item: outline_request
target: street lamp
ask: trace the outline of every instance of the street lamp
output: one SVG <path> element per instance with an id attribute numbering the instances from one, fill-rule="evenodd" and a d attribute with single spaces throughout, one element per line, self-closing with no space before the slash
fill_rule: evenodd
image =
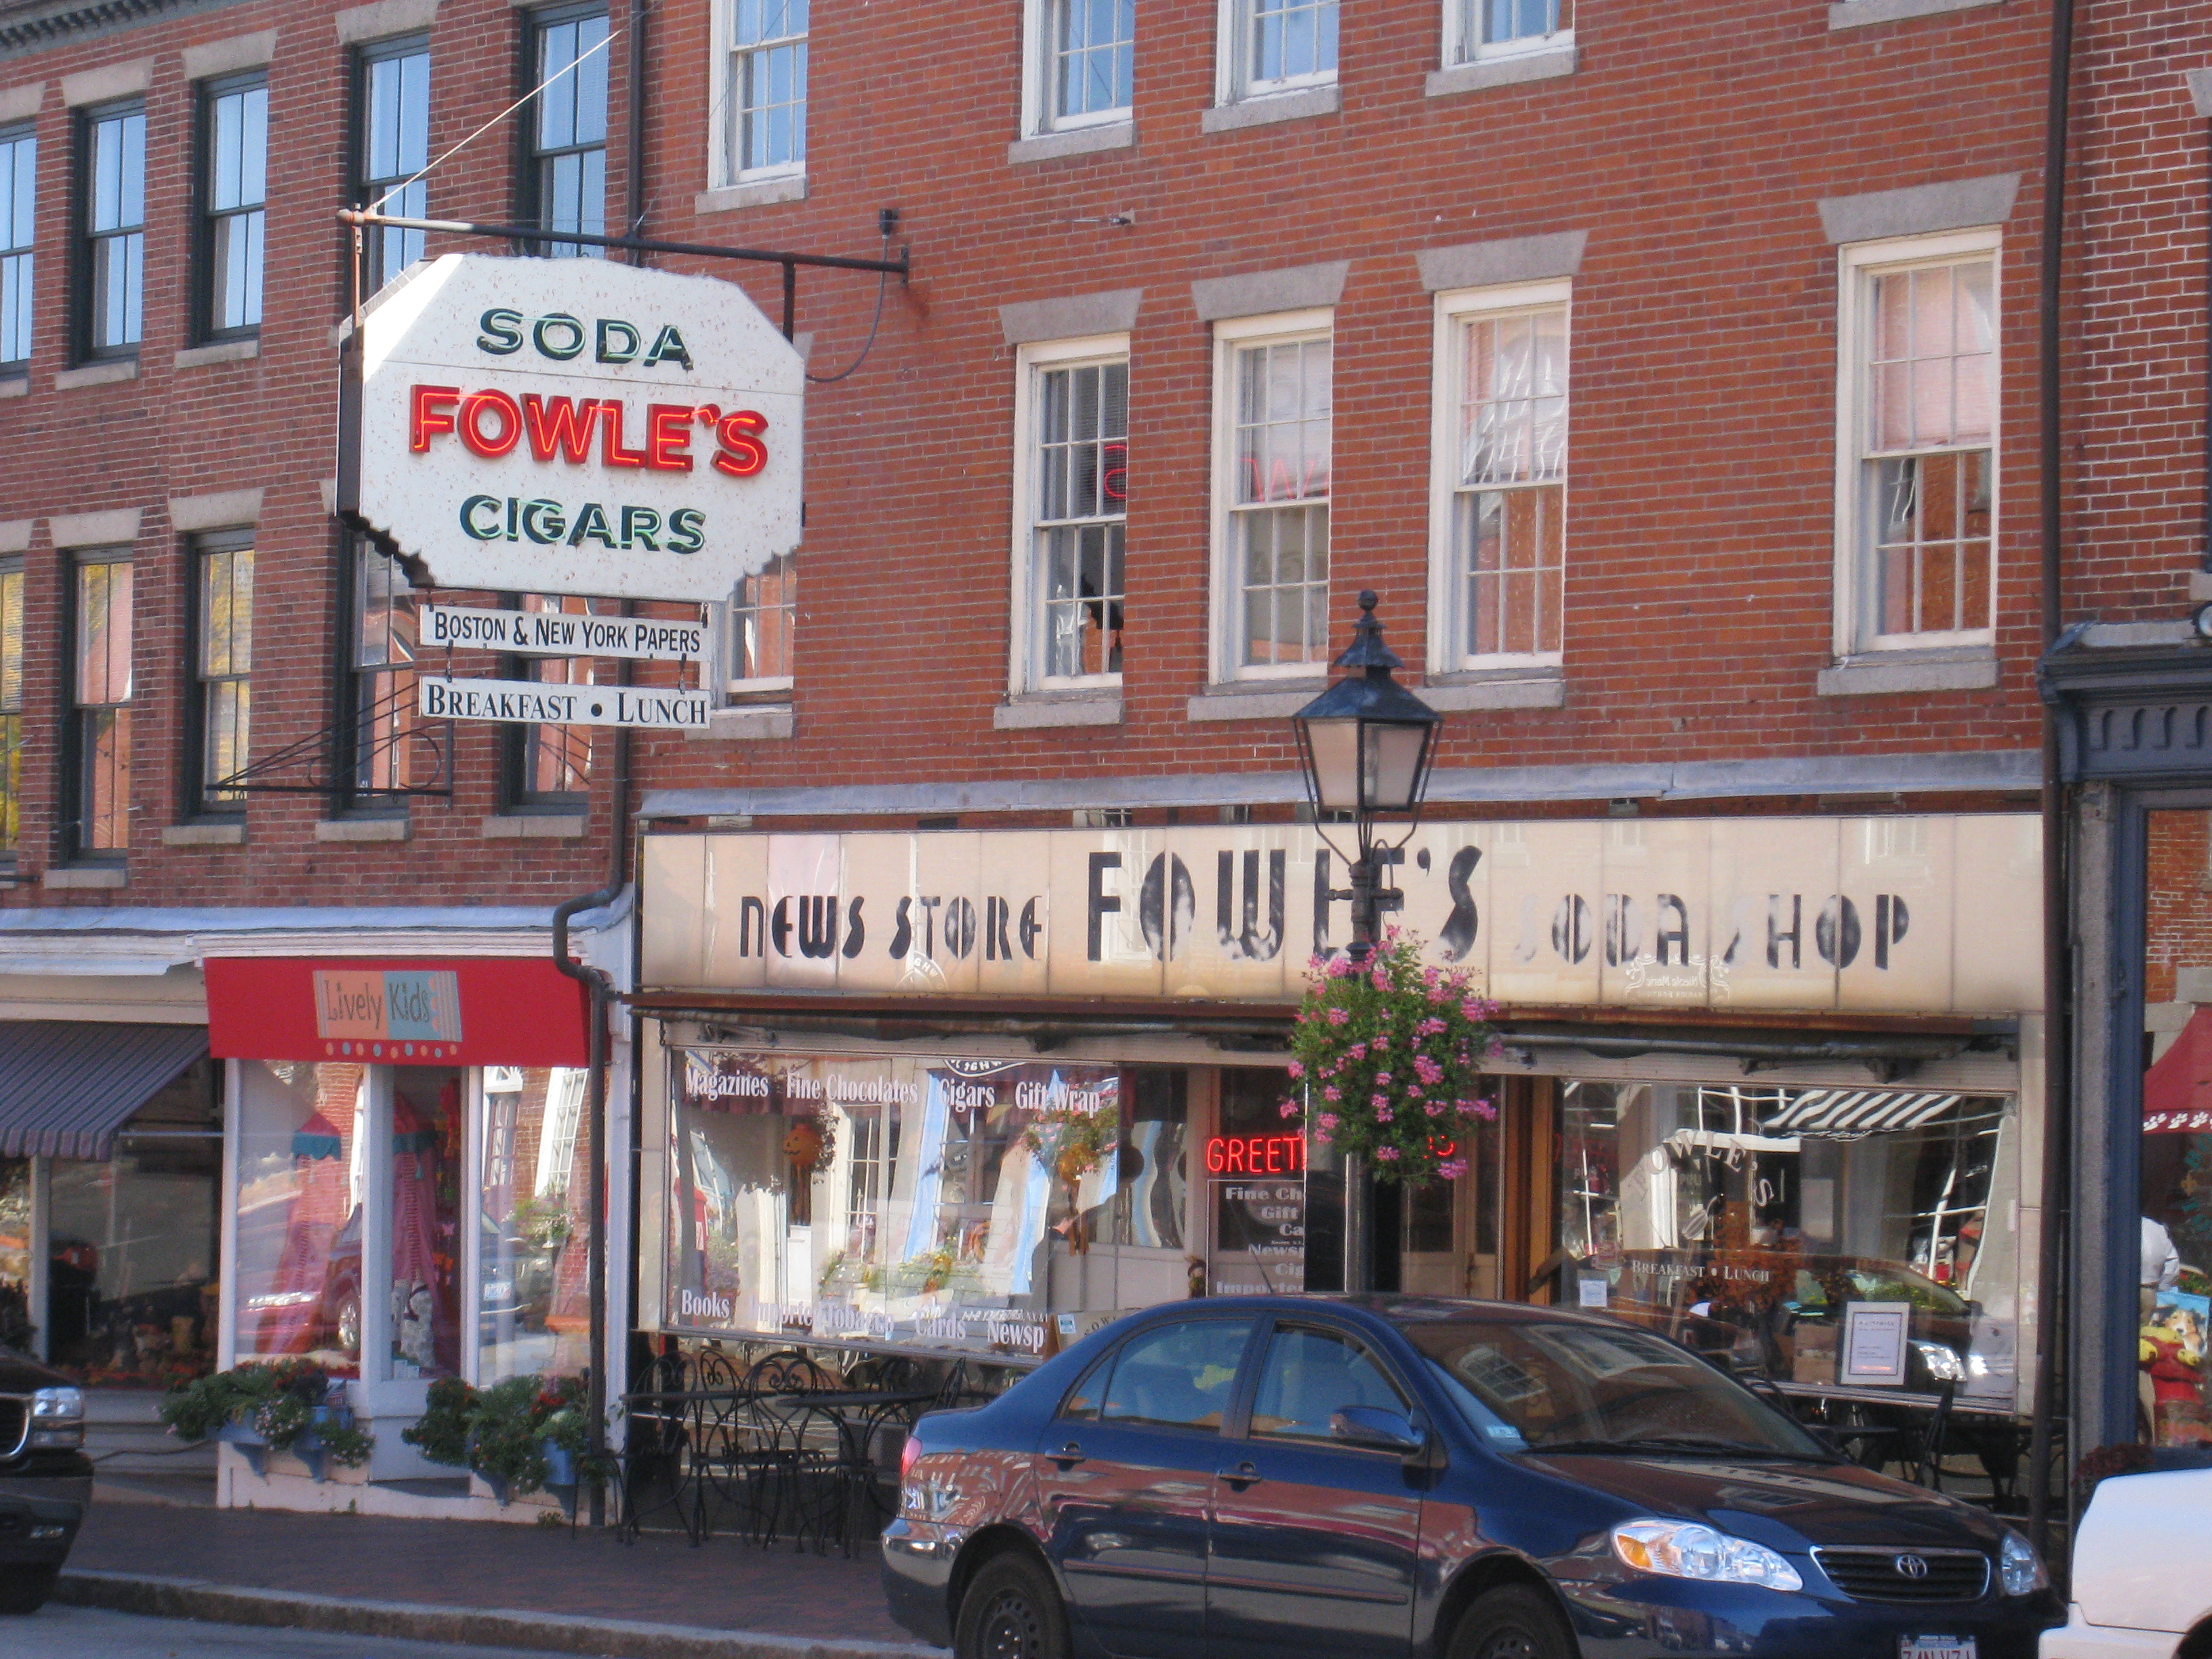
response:
<path id="1" fill-rule="evenodd" d="M 1347 953 L 1355 964 L 1366 961 L 1378 936 L 1382 913 L 1401 908 L 1402 895 L 1382 884 L 1382 854 L 1401 847 L 1415 828 L 1427 787 L 1441 715 L 1392 677 L 1402 660 L 1383 643 L 1382 626 L 1373 615 L 1378 596 L 1370 589 L 1358 594 L 1361 614 L 1352 643 L 1333 665 L 1361 672 L 1339 680 L 1291 718 L 1308 792 L 1321 836 L 1348 864 L 1349 889 L 1329 890 L 1328 898 L 1350 902 L 1352 937 Z M 1345 1161 L 1345 1288 L 1349 1291 L 1373 1289 L 1372 1178 L 1364 1159 L 1348 1155 Z M 1358 854 L 1347 856 L 1321 826 L 1340 812 L 1352 816 Z M 1401 816 L 1408 821 L 1398 840 L 1384 844 L 1376 834 L 1379 818 Z"/>

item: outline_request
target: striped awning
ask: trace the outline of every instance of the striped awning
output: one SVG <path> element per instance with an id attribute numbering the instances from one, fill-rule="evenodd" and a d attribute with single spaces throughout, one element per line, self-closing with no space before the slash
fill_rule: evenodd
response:
<path id="1" fill-rule="evenodd" d="M 84 1022 L 0 1022 L 0 1155 L 104 1160 L 111 1156 L 116 1133 L 148 1100 L 209 1051 L 205 1026 L 132 1024 Z"/>
<path id="2" fill-rule="evenodd" d="M 1960 1093 L 1891 1090 L 1811 1090 L 1798 1093 L 1761 1126 L 1766 1133 L 1831 1139 L 1856 1139 L 1875 1133 L 1905 1132 L 1923 1127 L 1955 1108 L 1963 1097 Z"/>

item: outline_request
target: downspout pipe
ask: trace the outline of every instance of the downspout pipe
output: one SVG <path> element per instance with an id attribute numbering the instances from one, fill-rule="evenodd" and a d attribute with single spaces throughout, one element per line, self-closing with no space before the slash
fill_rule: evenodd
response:
<path id="1" fill-rule="evenodd" d="M 2051 1547 L 2051 1479 L 2061 1424 L 2062 1363 L 2071 1314 L 2066 1282 L 2074 1117 L 2070 921 L 2068 882 L 2068 817 L 2059 743 L 2060 708 L 2046 701 L 2044 710 L 2041 799 L 2045 1035 L 2043 1082 L 2045 1123 L 2038 1279 L 2034 1403 L 2029 1458 L 2029 1531 L 2063 1584 L 2066 1562 Z M 2039 617 L 2045 652 L 2057 643 L 2063 629 L 2063 282 L 2070 117 L 2070 84 L 2075 23 L 2075 0 L 2052 0 L 2046 93 L 2043 197 L 2039 264 Z"/>

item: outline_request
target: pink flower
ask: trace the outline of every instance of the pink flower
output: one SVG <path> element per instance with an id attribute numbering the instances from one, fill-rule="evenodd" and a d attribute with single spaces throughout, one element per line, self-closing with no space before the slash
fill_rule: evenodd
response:
<path id="1" fill-rule="evenodd" d="M 1405 1093 L 1410 1098 L 1419 1099 L 1424 1097 L 1425 1091 L 1421 1087 L 1416 1085 L 1409 1085 L 1405 1086 Z"/>
<path id="2" fill-rule="evenodd" d="M 1475 1102 L 1475 1114 L 1486 1121 L 1494 1121 L 1498 1115 L 1497 1107 L 1491 1102 L 1486 1099 Z"/>
<path id="3" fill-rule="evenodd" d="M 1376 1073 L 1375 1082 L 1378 1087 L 1387 1087 L 1393 1082 L 1393 1074 L 1387 1071 L 1380 1071 Z"/>
<path id="4" fill-rule="evenodd" d="M 1325 1086 L 1322 1091 L 1325 1099 L 1332 1103 L 1340 1102 L 1341 1097 L 1341 1090 L 1336 1086 L 1333 1085 Z"/>
<path id="5" fill-rule="evenodd" d="M 1492 1059 L 1502 1057 L 1505 1052 L 1505 1046 L 1502 1040 L 1493 1037 L 1486 1048 L 1486 1057 Z"/>
<path id="6" fill-rule="evenodd" d="M 1295 1102 L 1286 1099 L 1281 1103 L 1279 1109 L 1279 1115 L 1285 1119 L 1294 1119 L 1300 1115 L 1300 1109 Z"/>
<path id="7" fill-rule="evenodd" d="M 1489 1011 L 1485 1004 L 1477 1000 L 1470 998 L 1461 1003 L 1461 1012 L 1462 1017 L 1471 1022 L 1479 1023 L 1484 1019 Z"/>
<path id="8" fill-rule="evenodd" d="M 1302 1061 L 1293 1059 L 1289 1062 L 1286 1069 L 1288 1076 L 1294 1079 L 1303 1078 L 1305 1074 L 1305 1068 Z"/>
<path id="9" fill-rule="evenodd" d="M 1327 1146 L 1332 1144 L 1332 1137 L 1328 1133 L 1323 1131 L 1317 1133 L 1316 1139 L 1321 1145 Z"/>
<path id="10" fill-rule="evenodd" d="M 1368 1044 L 1364 1042 L 1355 1042 L 1346 1050 L 1346 1058 L 1354 1061 L 1364 1060 L 1368 1054 Z"/>
<path id="11" fill-rule="evenodd" d="M 1389 1046 L 1387 1036 L 1378 1035 L 1371 1040 L 1369 1045 L 1370 1048 L 1378 1053 L 1386 1050 Z"/>
<path id="12" fill-rule="evenodd" d="M 1326 1017 L 1329 1024 L 1335 1027 L 1341 1027 L 1349 1022 L 1349 1013 L 1343 1008 L 1331 1006 L 1326 1012 Z"/>
<path id="13" fill-rule="evenodd" d="M 1443 1103 L 1432 1101 L 1426 1104 L 1425 1109 L 1427 1115 L 1432 1118 L 1441 1117 L 1445 1115 L 1446 1109 Z"/>
<path id="14" fill-rule="evenodd" d="M 1393 1146 L 1383 1146 L 1376 1149 L 1374 1155 L 1379 1162 L 1395 1162 L 1401 1157 L 1399 1149 Z"/>
<path id="15" fill-rule="evenodd" d="M 1389 1123 L 1395 1120 L 1395 1111 L 1387 1105 L 1379 1105 L 1376 1107 L 1374 1115 L 1376 1121 L 1380 1123 Z"/>
<path id="16" fill-rule="evenodd" d="M 1443 1069 L 1434 1060 L 1425 1054 L 1415 1056 L 1413 1063 L 1415 1072 L 1424 1085 L 1434 1085 L 1441 1081 L 1443 1076 Z"/>
<path id="17" fill-rule="evenodd" d="M 1370 976 L 1375 989 L 1379 992 L 1389 993 L 1392 988 L 1391 981 L 1386 969 L 1378 963 Z"/>
<path id="18" fill-rule="evenodd" d="M 1440 1019 L 1431 1017 L 1422 1019 L 1416 1027 L 1417 1035 L 1424 1037 L 1443 1034 L 1447 1029 L 1445 1023 Z"/>
<path id="19" fill-rule="evenodd" d="M 1325 1133 L 1334 1131 L 1340 1121 L 1339 1116 L 1335 1113 L 1325 1112 L 1319 1115 L 1317 1121 L 1319 1127 Z"/>
<path id="20" fill-rule="evenodd" d="M 1443 1180 L 1455 1181 L 1464 1176 L 1468 1167 L 1464 1159 L 1454 1158 L 1441 1162 L 1437 1167 L 1437 1173 Z"/>

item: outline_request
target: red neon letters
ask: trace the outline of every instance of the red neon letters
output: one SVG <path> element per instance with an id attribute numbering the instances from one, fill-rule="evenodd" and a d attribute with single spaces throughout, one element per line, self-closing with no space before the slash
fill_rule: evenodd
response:
<path id="1" fill-rule="evenodd" d="M 1209 1139 L 1205 1146 L 1205 1164 L 1209 1173 L 1258 1176 L 1302 1174 L 1306 1167 L 1304 1140 L 1300 1134 L 1222 1136 Z"/>
<path id="2" fill-rule="evenodd" d="M 711 428 L 718 447 L 710 464 L 726 476 L 742 479 L 760 473 L 769 462 L 768 418 L 751 409 L 725 412 L 714 404 L 647 404 L 644 447 L 634 449 L 624 443 L 625 405 L 618 399 L 580 399 L 524 393 L 520 401 L 501 390 L 484 389 L 466 393 L 453 386 L 416 385 L 410 388 L 410 449 L 414 453 L 428 453 L 436 438 L 455 435 L 475 456 L 495 459 L 514 451 L 526 435 L 534 460 L 587 466 L 592 462 L 596 428 L 599 465 L 615 469 L 685 472 L 694 471 L 693 426 Z"/>

